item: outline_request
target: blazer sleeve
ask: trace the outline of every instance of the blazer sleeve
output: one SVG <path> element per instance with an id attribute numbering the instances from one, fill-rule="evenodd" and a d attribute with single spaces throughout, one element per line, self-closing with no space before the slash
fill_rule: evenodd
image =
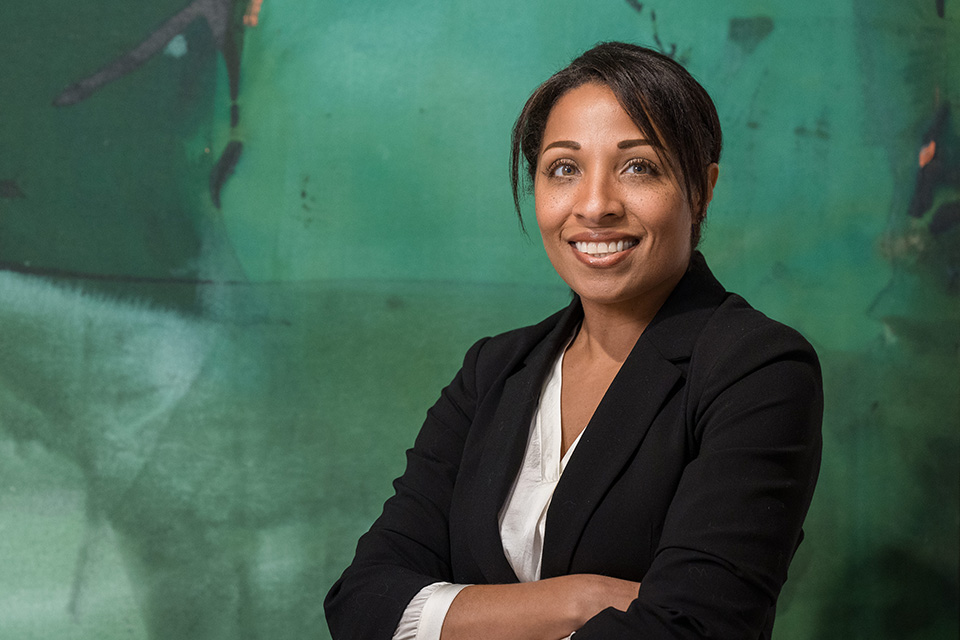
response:
<path id="1" fill-rule="evenodd" d="M 625 613 L 610 608 L 591 619 L 575 636 L 576 640 L 631 638 L 658 639 L 725 638 L 739 640 L 768 637 L 775 605 L 801 534 L 801 526 L 809 506 L 819 470 L 823 398 L 820 368 L 814 349 L 794 330 L 765 319 L 750 331 L 733 328 L 710 337 L 691 359 L 685 419 L 693 449 L 669 508 L 653 563 L 642 579 L 638 597 Z"/>
<path id="2" fill-rule="evenodd" d="M 407 604 L 426 585 L 440 581 L 452 582 L 448 520 L 452 494 L 468 430 L 472 421 L 477 401 L 476 374 L 477 359 L 486 339 L 474 345 L 466 354 L 462 368 L 430 410 L 412 449 L 407 451 L 407 465 L 404 474 L 394 481 L 395 494 L 386 501 L 381 516 L 359 540 L 354 560 L 330 590 L 324 602 L 326 620 L 334 639 L 390 640 Z"/>

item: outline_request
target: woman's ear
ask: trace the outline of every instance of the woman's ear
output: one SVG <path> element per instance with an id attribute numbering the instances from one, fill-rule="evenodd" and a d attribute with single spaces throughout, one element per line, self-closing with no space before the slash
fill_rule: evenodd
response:
<path id="1" fill-rule="evenodd" d="M 695 213 L 697 223 L 702 222 L 705 218 L 707 213 L 707 209 L 712 200 L 714 190 L 719 174 L 719 165 L 716 163 L 710 163 L 707 168 L 707 187 L 702 201 L 698 203 L 698 207 Z"/>
<path id="2" fill-rule="evenodd" d="M 718 179 L 719 171 L 719 165 L 716 163 L 711 163 L 707 169 L 708 174 L 707 178 L 707 189 L 705 201 L 703 204 L 702 209 L 704 212 L 712 200 L 714 188 Z"/>

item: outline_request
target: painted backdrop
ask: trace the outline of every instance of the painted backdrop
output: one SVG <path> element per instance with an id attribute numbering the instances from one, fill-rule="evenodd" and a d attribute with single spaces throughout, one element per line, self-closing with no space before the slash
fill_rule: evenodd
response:
<path id="1" fill-rule="evenodd" d="M 5 4 L 0 43 L 0 638 L 197 640 L 327 637 L 320 600 L 380 508 L 427 409 L 474 339 L 543 318 L 568 296 L 546 261 L 535 233 L 523 236 L 513 215 L 507 179 L 508 131 L 529 91 L 583 48 L 614 38 L 655 46 L 685 63 L 715 97 L 728 139 L 703 249 L 722 281 L 770 315 L 800 329 L 821 353 L 826 380 L 825 461 L 806 536 L 781 599 L 779 638 L 956 638 L 958 634 L 958 479 L 960 470 L 960 3 L 955 0 L 730 0 L 720 3 L 649 0 L 351 3 L 328 0 L 37 0 Z"/>

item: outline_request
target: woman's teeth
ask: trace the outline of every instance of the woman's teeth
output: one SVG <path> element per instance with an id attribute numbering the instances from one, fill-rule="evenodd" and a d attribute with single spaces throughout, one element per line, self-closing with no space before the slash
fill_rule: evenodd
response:
<path id="1" fill-rule="evenodd" d="M 623 251 L 636 245 L 638 241 L 633 239 L 610 242 L 575 242 L 574 245 L 577 251 L 587 254 L 593 257 L 602 257 Z"/>

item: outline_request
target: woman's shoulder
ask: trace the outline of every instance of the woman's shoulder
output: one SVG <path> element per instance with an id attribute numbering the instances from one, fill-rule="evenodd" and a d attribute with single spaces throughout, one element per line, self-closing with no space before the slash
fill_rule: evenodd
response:
<path id="1" fill-rule="evenodd" d="M 771 385 L 792 389 L 792 395 L 803 396 L 815 405 L 822 396 L 822 374 L 818 357 L 812 345 L 799 331 L 766 315 L 749 304 L 740 295 L 728 293 L 703 328 L 691 355 L 689 373 L 692 396 L 700 398 L 699 405 L 727 389 L 746 383 L 749 388 L 766 389 L 750 394 L 754 396 L 773 392 L 767 387 Z"/>
<path id="2" fill-rule="evenodd" d="M 795 328 L 769 317 L 749 304 L 742 296 L 729 292 L 704 327 L 701 338 L 698 342 L 698 348 L 721 352 L 731 349 L 761 346 L 769 350 L 784 349 L 808 352 L 815 358 L 815 350 L 806 338 Z"/>

